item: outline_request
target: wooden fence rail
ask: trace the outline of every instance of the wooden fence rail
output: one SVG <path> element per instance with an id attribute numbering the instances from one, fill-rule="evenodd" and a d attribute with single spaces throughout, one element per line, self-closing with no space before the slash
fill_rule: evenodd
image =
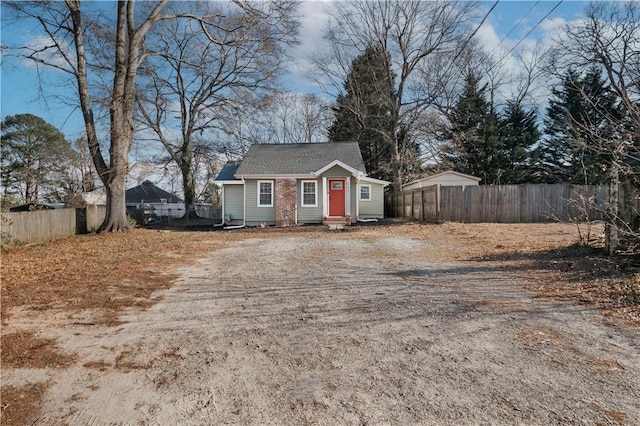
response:
<path id="1" fill-rule="evenodd" d="M 522 185 L 487 186 L 434 186 L 393 194 L 388 194 L 385 199 L 385 209 L 388 217 L 409 218 L 430 222 L 445 221 L 454 221 L 471 223 L 478 222 L 530 223 L 557 220 L 585 219 L 592 220 L 602 219 L 607 197 L 605 186 L 587 186 L 563 184 L 545 185 L 528 184 Z"/>
<path id="2" fill-rule="evenodd" d="M 0 233 L 3 242 L 24 243 L 32 243 L 57 239 L 72 236 L 78 234 L 84 234 L 96 231 L 104 219 L 106 211 L 106 206 L 88 206 L 88 207 L 75 209 L 71 208 L 22 212 L 1 213 Z"/>
<path id="3" fill-rule="evenodd" d="M 408 218 L 413 218 L 421 221 L 432 222 L 434 223 L 439 221 L 439 195 L 438 186 L 434 186 L 426 187 L 410 191 L 388 194 L 385 197 L 385 214 L 387 217 Z"/>

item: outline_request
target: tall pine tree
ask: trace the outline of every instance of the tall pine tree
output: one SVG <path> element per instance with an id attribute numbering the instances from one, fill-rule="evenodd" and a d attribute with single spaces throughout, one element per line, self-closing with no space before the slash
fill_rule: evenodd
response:
<path id="1" fill-rule="evenodd" d="M 498 159 L 497 150 L 499 143 L 499 120 L 485 97 L 487 86 L 480 86 L 480 78 L 470 71 L 465 78 L 465 85 L 462 93 L 449 115 L 450 127 L 445 133 L 445 142 L 441 154 L 443 166 L 450 169 L 482 178 L 482 182 L 486 184 L 495 183 L 499 178 L 500 173 L 496 163 Z"/>
<path id="2" fill-rule="evenodd" d="M 358 141 L 365 162 L 365 166 L 370 176 L 380 179 L 391 180 L 393 176 L 391 164 L 392 160 L 392 134 L 395 127 L 393 121 L 395 104 L 394 75 L 388 65 L 390 63 L 387 52 L 382 48 L 371 45 L 358 57 L 353 62 L 344 84 L 345 93 L 338 96 L 334 109 L 335 119 L 329 129 L 329 140 L 335 142 Z"/>
<path id="3" fill-rule="evenodd" d="M 513 101 L 508 101 L 506 108 L 501 115 L 500 126 L 500 157 L 498 162 L 501 167 L 500 184 L 518 184 L 531 182 L 533 178 L 533 171 L 531 166 L 532 148 L 539 140 L 540 134 L 536 123 L 537 113 L 535 109 L 527 111 L 519 104 Z"/>
<path id="4" fill-rule="evenodd" d="M 539 149 L 539 169 L 542 180 L 549 183 L 568 182 L 579 184 L 601 184 L 606 181 L 608 173 L 609 155 L 601 145 L 601 141 L 609 139 L 613 131 L 609 123 L 622 116 L 615 94 L 608 88 L 598 68 L 592 67 L 582 76 L 573 69 L 568 70 L 559 88 L 552 89 L 553 97 L 548 108 L 545 123 L 547 137 L 541 143 Z"/>

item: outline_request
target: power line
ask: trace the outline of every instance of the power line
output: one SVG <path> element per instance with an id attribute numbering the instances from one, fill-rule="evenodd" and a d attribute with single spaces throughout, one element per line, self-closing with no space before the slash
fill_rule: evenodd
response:
<path id="1" fill-rule="evenodd" d="M 501 57 L 501 58 L 489 71 L 493 70 L 493 68 L 501 64 L 503 60 L 511 54 L 530 34 L 548 17 L 562 4 L 564 0 L 559 0 L 557 4 L 543 17 L 515 44 L 506 54 Z"/>
<path id="2" fill-rule="evenodd" d="M 509 31 L 499 42 L 493 50 L 492 53 L 503 43 L 520 24 L 534 9 L 540 2 L 540 0 L 537 0 L 533 5 L 521 19 L 518 19 L 514 25 Z"/>
<path id="3" fill-rule="evenodd" d="M 484 23 L 488 17 L 498 4 L 500 0 L 496 0 L 495 2 L 490 9 L 484 16 L 479 24 L 473 32 L 465 41 L 461 48 L 460 48 L 455 56 L 451 62 L 452 65 L 464 50 L 469 42 L 476 34 Z"/>

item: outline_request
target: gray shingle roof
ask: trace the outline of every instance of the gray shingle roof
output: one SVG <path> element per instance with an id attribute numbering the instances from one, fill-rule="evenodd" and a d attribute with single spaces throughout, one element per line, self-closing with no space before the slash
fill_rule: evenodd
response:
<path id="1" fill-rule="evenodd" d="M 147 180 L 142 183 L 142 184 L 127 190 L 125 194 L 126 203 L 137 203 L 146 202 L 148 203 L 161 202 L 161 200 L 165 200 L 170 203 L 180 203 L 184 201 L 173 194 L 163 190 Z"/>
<path id="2" fill-rule="evenodd" d="M 312 173 L 337 160 L 341 161 L 349 166 L 366 174 L 364 163 L 357 141 L 340 143 L 315 143 L 293 144 L 257 144 L 251 146 L 236 172 L 236 176 L 261 175 L 299 175 Z"/>
<path id="3" fill-rule="evenodd" d="M 226 181 L 239 180 L 234 176 L 241 162 L 229 162 L 225 164 L 225 165 L 218 174 L 214 180 L 217 181 Z"/>

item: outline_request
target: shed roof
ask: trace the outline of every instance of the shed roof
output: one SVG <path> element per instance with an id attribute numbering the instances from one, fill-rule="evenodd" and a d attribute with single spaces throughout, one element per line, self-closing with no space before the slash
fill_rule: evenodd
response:
<path id="1" fill-rule="evenodd" d="M 338 143 L 313 143 L 291 144 L 256 144 L 251 146 L 237 170 L 234 176 L 287 175 L 302 175 L 316 172 L 336 160 L 349 166 L 366 175 L 366 171 L 363 159 L 357 142 L 342 142 Z"/>
<path id="2" fill-rule="evenodd" d="M 481 178 L 466 174 L 454 171 L 446 171 L 439 173 L 418 179 L 407 183 L 402 185 L 404 187 L 417 183 L 422 182 L 433 180 L 448 175 L 457 177 L 457 178 L 469 180 L 477 182 L 481 181 Z"/>
<path id="3" fill-rule="evenodd" d="M 125 198 L 126 196 L 126 203 L 132 204 L 145 202 L 148 203 L 160 202 L 164 201 L 172 203 L 180 203 L 184 201 L 173 194 L 161 189 L 151 182 L 147 180 L 141 184 L 126 191 Z"/>

